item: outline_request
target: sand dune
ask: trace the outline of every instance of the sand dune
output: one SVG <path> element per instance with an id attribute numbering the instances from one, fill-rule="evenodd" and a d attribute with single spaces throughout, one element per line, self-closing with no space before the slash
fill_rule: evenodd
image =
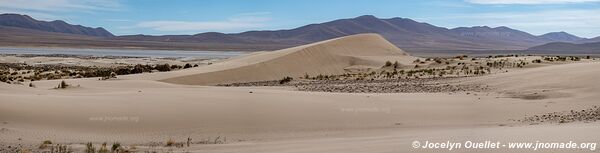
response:
<path id="1" fill-rule="evenodd" d="M 139 78 L 139 77 L 171 83 L 193 85 L 209 85 L 223 83 L 246 82 L 272 80 L 280 79 L 287 76 L 294 77 L 300 77 L 306 74 L 313 76 L 320 74 L 326 75 L 337 74 L 342 74 L 352 69 L 361 68 L 365 69 L 370 68 L 379 68 L 387 61 L 397 61 L 401 63 L 407 64 L 411 62 L 415 59 L 380 36 L 376 34 L 359 34 L 291 48 L 276 51 L 259 53 L 229 60 L 223 62 L 207 66 L 181 71 L 168 73 L 137 75 L 128 78 Z"/>

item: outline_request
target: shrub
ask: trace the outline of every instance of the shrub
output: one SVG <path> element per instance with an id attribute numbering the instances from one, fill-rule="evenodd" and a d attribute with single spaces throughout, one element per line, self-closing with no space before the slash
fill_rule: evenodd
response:
<path id="1" fill-rule="evenodd" d="M 285 77 L 279 81 L 279 84 L 284 84 L 289 82 L 293 80 L 294 79 L 288 76 L 286 77 Z"/>
<path id="2" fill-rule="evenodd" d="M 385 65 L 382 67 L 388 67 L 392 66 L 392 63 L 390 61 L 386 61 Z"/>
<path id="3" fill-rule="evenodd" d="M 435 58 L 434 61 L 439 64 L 443 63 L 442 62 L 442 59 L 438 58 Z"/>
<path id="4" fill-rule="evenodd" d="M 105 142 L 103 143 L 102 144 L 99 150 L 98 149 L 98 153 L 108 153 L 109 152 L 107 148 L 107 143 Z"/>
<path id="5" fill-rule="evenodd" d="M 192 66 L 192 65 L 188 63 L 186 63 L 183 68 L 185 69 L 193 67 Z"/>
<path id="6" fill-rule="evenodd" d="M 69 86 L 63 79 L 59 84 L 57 88 L 62 89 L 64 89 L 68 87 Z"/>
<path id="7" fill-rule="evenodd" d="M 89 141 L 86 145 L 86 149 L 85 152 L 88 153 L 95 153 L 96 151 L 96 150 L 92 143 L 90 142 Z"/>
<path id="8" fill-rule="evenodd" d="M 175 141 L 171 139 L 169 139 L 168 141 L 167 139 L 166 146 L 169 147 L 170 147 L 174 145 L 175 143 Z"/>
<path id="9" fill-rule="evenodd" d="M 115 142 L 115 144 L 114 142 L 111 148 L 112 153 L 113 152 L 117 151 L 121 148 L 121 144 L 119 142 Z"/>
<path id="10" fill-rule="evenodd" d="M 48 147 L 48 145 L 51 145 L 53 143 L 49 140 L 44 140 L 46 141 L 43 141 L 39 147 L 39 149 L 44 149 Z"/>
<path id="11" fill-rule="evenodd" d="M 148 65 L 144 65 L 138 64 L 137 65 L 133 66 L 135 67 L 129 72 L 135 74 L 137 73 L 150 72 L 152 68 L 152 67 Z"/>
<path id="12" fill-rule="evenodd" d="M 171 69 L 170 65 L 168 64 L 158 64 L 160 65 L 156 65 L 154 69 L 155 69 L 162 72 L 165 71 L 170 71 Z"/>

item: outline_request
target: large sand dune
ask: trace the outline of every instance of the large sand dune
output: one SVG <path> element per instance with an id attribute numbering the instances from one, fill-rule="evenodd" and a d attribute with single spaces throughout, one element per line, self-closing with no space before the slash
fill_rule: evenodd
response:
<path id="1" fill-rule="evenodd" d="M 287 76 L 294 77 L 300 77 L 306 74 L 313 76 L 320 74 L 326 75 L 337 74 L 342 74 L 353 69 L 360 68 L 379 68 L 387 61 L 397 61 L 405 64 L 411 62 L 414 58 L 392 44 L 379 35 L 375 34 L 359 34 L 296 47 L 275 51 L 254 54 L 203 67 L 196 68 L 177 72 L 154 74 L 145 74 L 145 76 L 133 76 L 134 78 L 141 77 L 171 83 L 193 85 L 208 85 L 224 83 L 245 82 L 272 80 L 280 79 Z"/>

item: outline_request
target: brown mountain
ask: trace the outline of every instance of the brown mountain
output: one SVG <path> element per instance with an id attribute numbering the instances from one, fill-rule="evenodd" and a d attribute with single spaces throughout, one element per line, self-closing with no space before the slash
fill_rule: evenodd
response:
<path id="1" fill-rule="evenodd" d="M 280 44 L 286 46 L 292 46 L 320 41 L 333 38 L 362 33 L 379 33 L 391 42 L 400 47 L 407 50 L 517 50 L 524 49 L 554 41 L 532 35 L 525 32 L 504 27 L 491 28 L 486 26 L 476 27 L 465 27 L 450 29 L 439 27 L 426 23 L 418 22 L 410 19 L 400 18 L 381 19 L 368 15 L 358 17 L 349 19 L 342 19 L 329 22 L 308 25 L 293 29 L 285 30 L 261 31 L 251 31 L 231 34 L 215 33 L 204 33 L 193 35 L 177 35 L 155 36 L 141 35 L 119 36 L 111 39 L 126 40 L 163 41 L 172 42 L 219 43 L 226 44 L 230 43 L 237 44 L 252 44 L 258 46 L 268 46 L 271 44 Z"/>
<path id="2" fill-rule="evenodd" d="M 587 43 L 600 42 L 600 36 L 598 37 L 596 37 L 587 39 L 583 39 L 576 42 L 574 43 Z"/>
<path id="3" fill-rule="evenodd" d="M 104 37 L 97 37 L 74 34 L 59 33 L 53 32 L 48 32 L 30 29 L 4 26 L 0 26 L 0 46 L 23 47 L 59 47 L 82 48 L 114 48 L 125 49 L 129 48 L 134 49 L 162 49 L 166 50 L 170 49 L 183 50 L 211 50 L 215 48 L 228 48 L 235 51 L 253 49 L 253 46 L 242 44 L 230 44 L 226 46 L 219 46 L 222 44 L 198 43 L 174 42 L 144 41 L 116 40 L 107 39 Z M 274 47 L 280 47 L 274 45 Z"/>
<path id="4" fill-rule="evenodd" d="M 551 33 L 540 36 L 535 36 L 525 32 L 505 27 L 497 27 L 493 28 L 485 26 L 469 27 L 462 27 L 450 29 L 412 20 L 405 18 L 399 18 L 381 19 L 368 15 L 347 19 L 343 19 L 322 23 L 308 25 L 292 29 L 280 30 L 252 31 L 228 34 L 214 32 L 202 33 L 194 35 L 165 35 L 161 36 L 141 35 L 112 36 L 109 32 L 102 34 L 105 30 L 101 28 L 96 28 L 97 32 L 89 32 L 90 28 L 79 26 L 75 26 L 59 21 L 46 22 L 36 20 L 24 15 L 5 14 L 0 16 L 0 25 L 4 25 L 4 28 L 0 28 L 0 34 L 11 38 L 4 38 L 0 45 L 7 46 L 23 46 L 86 47 L 133 48 L 166 49 L 215 50 L 272 50 L 284 48 L 350 35 L 362 33 L 378 33 L 399 47 L 408 51 L 421 51 L 442 50 L 446 51 L 465 50 L 523 50 L 535 46 L 557 41 L 570 42 L 578 37 L 565 33 Z M 17 32 L 27 28 L 26 32 Z M 14 37 L 17 33 L 20 37 Z M 583 39 L 579 42 L 589 39 Z"/>
<path id="5" fill-rule="evenodd" d="M 564 32 L 552 32 L 542 35 L 538 36 L 541 38 L 546 39 L 550 41 L 561 42 L 576 42 L 581 41 L 586 39 Z"/>
<path id="6" fill-rule="evenodd" d="M 107 37 L 111 37 L 115 35 L 102 28 L 94 28 L 86 27 L 79 25 L 72 25 L 60 20 L 50 21 L 41 21 L 31 18 L 30 16 L 17 14 L 0 14 L 0 26 L 13 27 L 38 30 L 40 31 L 61 33 L 83 35 L 90 36 Z"/>
<path id="7" fill-rule="evenodd" d="M 538 46 L 532 47 L 527 50 L 529 52 L 542 53 L 546 53 L 550 54 L 554 53 L 565 54 L 600 54 L 600 42 L 588 43 L 577 44 L 573 43 L 559 42 L 552 42 L 554 43 L 550 43 Z"/>

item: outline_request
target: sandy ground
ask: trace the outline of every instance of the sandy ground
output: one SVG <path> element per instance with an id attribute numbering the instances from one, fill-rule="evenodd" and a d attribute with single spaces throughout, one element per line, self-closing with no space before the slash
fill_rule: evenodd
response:
<path id="1" fill-rule="evenodd" d="M 25 144 L 35 146 L 46 140 L 69 145 L 80 152 L 84 143 L 120 142 L 127 146 L 136 146 L 140 150 L 155 150 L 161 152 L 271 152 L 275 153 L 326 152 L 443 152 L 449 149 L 435 149 L 413 148 L 414 140 L 423 144 L 427 141 L 435 142 L 498 141 L 504 144 L 512 142 L 554 142 L 595 143 L 600 142 L 600 123 L 588 123 L 580 122 L 561 124 L 554 123 L 533 125 L 512 121 L 530 115 L 561 111 L 579 110 L 598 105 L 600 82 L 599 62 L 580 63 L 544 66 L 479 77 L 465 78 L 461 83 L 489 85 L 493 90 L 483 92 L 366 94 L 304 92 L 282 87 L 221 87 L 174 84 L 148 79 L 132 79 L 135 75 L 100 81 L 96 78 L 64 80 L 72 86 L 66 89 L 54 89 L 61 80 L 35 81 L 35 89 L 22 85 L 0 84 L 0 144 L 7 145 Z M 190 147 L 178 148 L 147 145 L 153 142 L 165 142 L 170 139 L 183 143 L 189 137 L 195 141 L 219 137 L 226 138 L 226 144 L 195 144 Z M 525 149 L 469 149 L 461 148 L 451 152 L 598 152 L 590 149 L 543 149 L 539 150 Z M 529 98 L 531 94 L 540 95 Z"/>
<path id="2" fill-rule="evenodd" d="M 594 78 L 599 73 L 590 68 L 598 67 L 600 63 L 582 63 L 542 67 L 478 78 L 474 81 L 483 81 L 499 89 L 488 93 L 451 93 L 371 94 L 318 93 L 294 91 L 283 88 L 234 88 L 176 85 L 152 81 L 120 80 L 99 81 L 95 79 L 66 80 L 69 84 L 80 87 L 58 90 L 53 88 L 59 81 L 41 81 L 36 83 L 37 88 L 30 88 L 18 85 L 1 84 L 0 121 L 7 122 L 2 125 L 2 141 L 6 143 L 22 142 L 38 143 L 45 139 L 60 142 L 110 142 L 117 141 L 129 144 L 142 144 L 150 142 L 163 142 L 170 138 L 183 141 L 188 137 L 199 139 L 218 136 L 227 137 L 227 145 L 201 145 L 187 149 L 203 152 L 392 152 L 413 150 L 409 144 L 413 141 L 443 141 L 488 140 L 511 142 L 547 141 L 552 142 L 572 141 L 581 142 L 597 142 L 600 128 L 597 123 L 584 123 L 525 125 L 509 121 L 528 115 L 587 108 L 598 104 L 597 84 Z M 534 89 L 549 89 L 547 98 L 532 100 L 514 98 L 504 92 L 529 92 Z M 554 72 L 571 72 L 574 81 L 552 82 L 563 75 L 545 75 L 545 79 L 539 79 L 536 74 L 542 75 Z M 424 149 L 419 151 L 435 151 Z"/>

